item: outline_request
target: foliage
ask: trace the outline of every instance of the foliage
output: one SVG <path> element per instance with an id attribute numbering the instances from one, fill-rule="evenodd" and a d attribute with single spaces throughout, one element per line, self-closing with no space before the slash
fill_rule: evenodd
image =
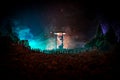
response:
<path id="1" fill-rule="evenodd" d="M 105 51 L 109 50 L 111 47 L 112 46 L 116 44 L 117 42 L 117 38 L 114 31 L 112 27 L 110 25 L 109 29 L 106 34 L 103 34 L 102 29 L 100 25 L 98 25 L 96 33 L 94 38 L 92 39 L 87 43 L 86 43 L 85 47 L 90 48 L 94 48 L 95 47 L 100 50 Z"/>

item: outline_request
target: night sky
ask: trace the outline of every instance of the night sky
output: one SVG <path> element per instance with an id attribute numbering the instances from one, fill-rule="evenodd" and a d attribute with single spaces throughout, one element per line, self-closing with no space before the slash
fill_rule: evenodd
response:
<path id="1" fill-rule="evenodd" d="M 66 1 L 62 0 L 52 1 L 44 1 L 46 0 L 40 1 L 22 1 L 17 0 L 19 1 L 5 1 L 0 3 L 1 6 L 0 11 L 1 13 L 0 18 L 1 16 L 0 22 L 2 27 L 6 22 L 9 18 L 14 24 L 13 29 L 18 32 L 19 36 L 20 37 L 24 39 L 33 39 L 33 37 L 39 41 L 43 39 L 44 42 L 44 39 L 42 38 L 40 39 L 40 37 L 46 36 L 48 37 L 51 31 L 52 32 L 59 31 L 63 31 L 67 33 L 67 36 L 72 39 L 71 40 L 70 42 L 82 42 L 87 41 L 93 37 L 96 32 L 97 25 L 98 21 L 102 21 L 103 23 L 112 24 L 112 23 L 118 25 L 119 25 L 119 5 L 115 4 L 118 2 L 107 2 L 101 0 L 93 1 L 88 1 L 90 2 L 84 1 L 77 1 L 73 0 L 73 1 L 68 0 Z M 24 36 L 26 36 L 27 37 L 23 37 L 23 34 L 29 34 Z M 39 37 L 40 40 L 38 40 Z"/>

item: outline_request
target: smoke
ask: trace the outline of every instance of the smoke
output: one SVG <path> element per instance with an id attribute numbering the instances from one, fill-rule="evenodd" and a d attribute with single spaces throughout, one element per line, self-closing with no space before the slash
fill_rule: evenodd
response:
<path id="1" fill-rule="evenodd" d="M 15 30 L 18 35 L 18 36 L 20 39 L 21 40 L 26 40 L 24 39 L 31 40 L 33 38 L 33 34 L 31 33 L 29 28 L 20 29 L 18 26 Z"/>
<path id="2" fill-rule="evenodd" d="M 81 41 L 80 38 L 81 38 L 85 35 L 81 34 L 77 34 L 73 33 L 71 27 L 67 26 L 69 27 L 65 27 L 65 29 L 64 29 L 66 33 L 66 35 L 64 37 L 64 48 L 71 49 L 84 47 L 85 42 Z"/>
<path id="3" fill-rule="evenodd" d="M 38 35 L 34 36 L 29 27 L 23 28 L 17 27 L 16 26 L 15 31 L 18 35 L 18 36 L 20 39 L 21 40 L 28 40 L 29 42 L 30 47 L 34 49 L 46 50 L 47 49 L 54 49 L 54 47 L 55 43 L 53 42 L 55 42 L 54 39 L 55 38 L 45 38 L 45 37 L 42 33 Z"/>
<path id="4" fill-rule="evenodd" d="M 50 37 L 52 36 L 47 37 L 43 34 L 46 34 L 44 32 L 40 34 L 36 35 L 35 35 L 32 33 L 30 28 L 29 27 L 19 28 L 21 27 L 17 27 L 14 29 L 16 33 L 17 33 L 19 38 L 21 39 L 19 40 L 28 40 L 29 42 L 29 46 L 30 44 L 31 48 L 35 49 L 46 50 L 51 50 L 56 48 L 55 41 L 55 37 Z M 84 44 L 85 43 L 74 40 L 75 37 L 74 36 L 70 36 L 68 32 L 68 35 L 66 32 L 66 35 L 64 37 L 64 48 L 66 49 L 70 49 L 79 48 L 83 46 Z"/>
<path id="5" fill-rule="evenodd" d="M 67 35 L 64 37 L 64 48 L 71 49 L 77 48 L 81 48 L 84 47 L 85 43 L 86 42 L 80 41 L 75 40 L 75 36 L 71 36 Z"/>
<path id="6" fill-rule="evenodd" d="M 22 24 L 22 22 L 17 20 L 13 20 L 14 25 L 13 29 L 14 27 L 13 31 L 17 33 L 20 40 L 28 40 L 29 42 L 30 47 L 33 49 L 47 50 L 56 49 L 56 42 L 55 38 L 56 40 L 54 33 L 55 32 L 58 30 L 59 32 L 59 28 L 57 26 L 57 28 L 53 26 L 52 27 L 48 26 L 44 27 L 41 29 L 37 27 L 34 25 L 36 27 L 25 26 L 28 24 Z M 64 44 L 63 48 L 68 49 L 80 48 L 84 46 L 84 42 L 79 40 L 75 40 L 78 39 L 84 36 L 83 34 L 77 34 L 76 36 L 75 32 L 74 34 L 71 27 L 69 26 L 65 26 L 62 31 L 66 33 L 64 37 L 63 46 Z M 34 28 L 40 29 L 40 33 L 35 32 Z"/>

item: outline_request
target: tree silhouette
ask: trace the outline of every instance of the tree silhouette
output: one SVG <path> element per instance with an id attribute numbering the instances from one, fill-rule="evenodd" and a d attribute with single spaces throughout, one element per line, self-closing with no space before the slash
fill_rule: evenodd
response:
<path id="1" fill-rule="evenodd" d="M 5 26 L 5 27 L 7 31 L 7 36 L 11 38 L 11 40 L 15 42 L 19 41 L 19 39 L 17 33 L 13 32 L 12 28 L 13 26 L 13 24 L 9 19 L 7 23 Z"/>
<path id="2" fill-rule="evenodd" d="M 113 26 L 110 26 L 107 33 L 106 32 L 105 39 L 111 44 L 115 44 L 117 41 L 117 37 L 113 28 L 111 27 Z"/>
<path id="3" fill-rule="evenodd" d="M 111 36 L 112 34 L 113 36 L 112 37 L 114 41 L 115 37 L 113 33 L 112 32 L 114 31 L 110 30 L 106 35 L 103 34 L 101 25 L 99 24 L 98 24 L 96 32 L 95 37 L 89 41 L 86 45 L 87 47 L 94 48 L 95 47 L 100 50 L 108 50 L 110 45 L 108 41 L 110 40 Z M 112 42 L 113 42 L 113 41 L 112 40 Z"/>
<path id="4" fill-rule="evenodd" d="M 98 24 L 96 32 L 96 38 L 101 38 L 103 35 L 102 28 L 100 24 Z"/>

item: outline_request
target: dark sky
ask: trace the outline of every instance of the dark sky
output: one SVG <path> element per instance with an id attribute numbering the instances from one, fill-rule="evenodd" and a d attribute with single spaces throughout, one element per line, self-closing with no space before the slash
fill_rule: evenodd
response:
<path id="1" fill-rule="evenodd" d="M 63 28 L 65 29 L 69 27 L 70 28 L 70 32 L 69 34 L 77 35 L 82 37 L 78 37 L 82 40 L 87 40 L 92 37 L 95 33 L 96 27 L 96 22 L 99 17 L 100 16 L 104 17 L 101 19 L 103 19 L 109 23 L 116 21 L 116 22 L 118 21 L 119 23 L 119 4 L 118 6 L 117 2 L 109 1 L 110 2 L 100 0 L 94 1 L 90 1 L 88 2 L 84 0 L 83 1 L 77 0 L 79 1 L 73 0 L 74 1 L 66 0 L 59 0 L 54 1 L 48 0 L 50 1 L 40 0 L 41 1 L 30 0 L 26 1 L 19 0 L 15 1 L 5 1 L 0 3 L 1 7 L 0 8 L 1 16 L 0 14 L 1 19 L 0 20 L 2 24 L 3 22 L 1 21 L 8 19 L 12 19 L 19 23 L 19 24 L 29 26 L 29 27 L 35 35 L 50 28 L 51 31 L 51 27 L 56 28 L 59 30 Z"/>

